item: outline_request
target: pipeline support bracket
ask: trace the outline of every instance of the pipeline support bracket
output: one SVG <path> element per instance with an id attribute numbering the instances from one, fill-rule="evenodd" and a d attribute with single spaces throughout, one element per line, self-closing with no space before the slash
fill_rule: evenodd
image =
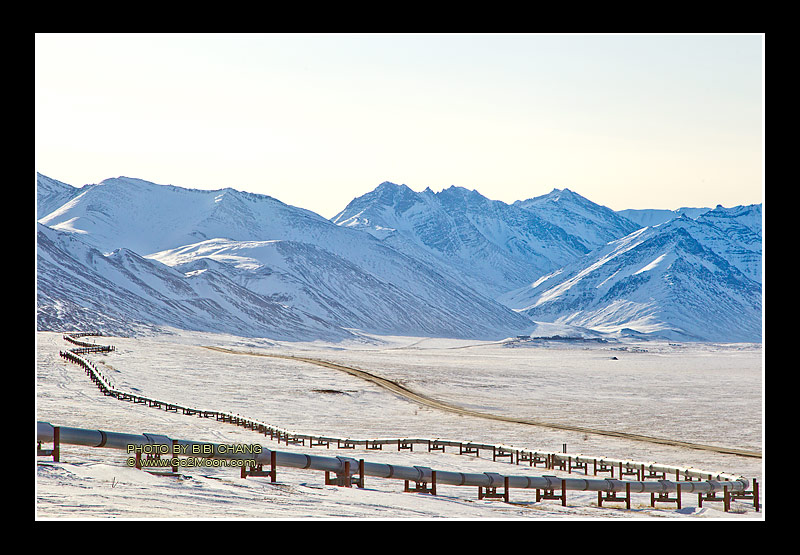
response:
<path id="1" fill-rule="evenodd" d="M 631 501 L 630 484 L 629 482 L 625 484 L 626 495 L 623 497 L 617 495 L 617 492 L 613 491 L 609 492 L 598 491 L 598 507 L 602 507 L 604 502 L 625 502 L 627 510 L 631 508 Z"/>
<path id="2" fill-rule="evenodd" d="M 555 494 L 555 488 L 536 489 L 536 502 L 540 502 L 542 500 L 561 500 L 562 506 L 566 506 L 566 482 L 562 479 L 560 479 L 561 483 L 561 494 Z M 554 476 L 544 476 L 547 478 L 557 478 Z"/>
<path id="3" fill-rule="evenodd" d="M 676 496 L 671 498 L 669 492 L 651 492 L 650 496 L 651 500 L 650 506 L 655 507 L 656 502 L 663 503 L 676 503 L 676 509 L 682 509 L 681 488 L 681 484 L 677 484 L 677 489 Z"/>

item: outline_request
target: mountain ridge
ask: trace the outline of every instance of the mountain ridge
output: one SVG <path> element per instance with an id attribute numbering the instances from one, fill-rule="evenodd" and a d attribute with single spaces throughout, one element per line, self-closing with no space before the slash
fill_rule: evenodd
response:
<path id="1" fill-rule="evenodd" d="M 340 226 L 362 230 L 402 251 L 414 256 L 420 250 L 461 276 L 481 293 L 494 297 L 514 286 L 519 286 L 589 250 L 579 238 L 570 235 L 561 228 L 522 208 L 486 198 L 475 190 L 452 186 L 435 193 L 428 188 L 418 194 L 406 186 L 384 182 L 374 190 L 353 200 L 330 221 Z"/>
<path id="2" fill-rule="evenodd" d="M 645 227 L 564 188 L 510 204 L 488 199 L 476 191 L 453 185 L 435 194 L 429 187 L 420 193 L 388 181 L 354 199 L 330 221 L 311 211 L 285 204 L 273 197 L 224 188 L 211 191 L 156 184 L 139 178 L 120 177 L 77 188 L 37 173 L 37 325 L 51 329 L 85 320 L 87 327 L 104 322 L 121 330 L 172 327 L 235 332 L 285 338 L 320 336 L 336 342 L 355 338 L 359 333 L 492 339 L 525 335 L 546 325 L 616 334 L 669 337 L 700 341 L 761 340 L 762 205 L 707 209 L 695 218 L 685 216 Z M 275 317 L 266 320 L 251 305 Z"/>
<path id="3" fill-rule="evenodd" d="M 696 238 L 707 230 L 704 225 L 688 218 L 678 218 L 657 226 L 643 228 L 592 253 L 589 257 L 575 262 L 525 288 L 508 293 L 502 302 L 535 319 L 585 327 L 607 332 L 618 332 L 626 328 L 663 337 L 686 340 L 761 342 L 761 286 Z"/>
<path id="4" fill-rule="evenodd" d="M 517 333 L 529 326 L 527 319 L 491 299 L 485 298 L 451 278 L 439 268 L 401 253 L 363 232 L 337 226 L 313 212 L 289 206 L 271 197 L 225 189 L 205 191 L 158 185 L 146 181 L 115 178 L 89 188 L 75 201 L 39 220 L 40 224 L 76 236 L 102 253 L 110 253 L 124 247 L 146 258 L 169 250 L 221 239 L 233 243 L 278 240 L 310 245 L 286 255 L 293 258 L 292 271 L 314 271 L 322 275 L 326 269 L 319 266 L 318 260 L 325 258 L 329 263 L 327 270 L 343 274 L 329 278 L 345 285 L 347 278 L 374 285 L 373 290 L 384 291 L 384 297 L 372 295 L 374 310 L 406 334 L 434 334 L 496 339 Z M 319 317 L 346 313 L 337 303 L 334 294 L 318 294 L 316 303 L 310 303 L 311 293 L 294 290 L 304 307 L 317 307 Z M 360 323 L 374 323 L 367 331 L 390 332 L 386 325 L 380 326 L 374 318 L 363 318 Z M 238 285 L 244 288 L 247 280 L 257 281 L 254 276 L 243 277 L 240 270 Z M 353 324 L 339 319 L 334 324 L 344 328 Z M 369 311 L 369 306 L 351 309 Z M 195 259 L 204 256 L 195 251 Z M 284 286 L 293 278 L 286 278 Z"/>

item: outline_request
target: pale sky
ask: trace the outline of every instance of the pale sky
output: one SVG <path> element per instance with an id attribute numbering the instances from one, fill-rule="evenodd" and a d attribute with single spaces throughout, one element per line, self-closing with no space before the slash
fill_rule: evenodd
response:
<path id="1" fill-rule="evenodd" d="M 120 175 L 196 189 L 231 188 L 265 194 L 331 218 L 351 201 L 385 181 L 436 191 L 455 185 L 477 190 L 486 197 L 511 203 L 565 187 L 614 210 L 750 204 L 764 202 L 764 35 L 321 34 L 37 34 L 35 38 L 35 159 L 37 172 L 78 187 Z"/>

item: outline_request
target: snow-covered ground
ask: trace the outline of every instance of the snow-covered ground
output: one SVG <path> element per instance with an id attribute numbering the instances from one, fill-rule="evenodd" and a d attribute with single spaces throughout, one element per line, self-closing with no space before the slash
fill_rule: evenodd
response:
<path id="1" fill-rule="evenodd" d="M 480 411 L 757 451 L 763 451 L 763 349 L 757 344 L 705 344 L 645 342 L 611 343 L 539 342 L 510 345 L 425 338 L 382 337 L 371 344 L 280 343 L 226 335 L 177 333 L 169 336 L 142 338 L 102 337 L 86 339 L 116 346 L 116 352 L 89 356 L 118 389 L 182 405 L 235 413 L 295 431 L 351 438 L 424 437 L 513 445 L 521 448 L 568 452 L 645 461 L 735 474 L 760 481 L 762 505 L 765 493 L 763 459 L 716 453 L 457 415 L 420 406 L 356 377 L 331 369 L 290 360 L 221 353 L 201 346 L 217 346 L 243 351 L 310 356 L 368 370 L 434 398 Z M 620 503 L 598 507 L 596 492 L 568 492 L 568 507 L 550 499 L 536 503 L 534 490 L 511 489 L 511 504 L 478 498 L 477 487 L 438 486 L 438 496 L 403 492 L 403 481 L 367 477 L 364 489 L 324 485 L 324 472 L 279 468 L 276 485 L 267 478 L 241 478 L 237 468 L 185 470 L 182 478 L 156 476 L 126 466 L 127 453 L 116 450 L 63 445 L 60 464 L 40 456 L 36 468 L 36 517 L 42 519 L 128 518 L 133 519 L 516 519 L 571 518 L 575 519 L 678 518 L 764 519 L 765 509 L 754 513 L 752 502 L 736 501 L 726 514 L 720 503 L 697 506 L 697 495 L 683 494 L 683 509 L 664 503 L 652 509 L 648 494 L 634 495 L 630 512 Z M 451 452 L 351 450 L 278 444 L 262 434 L 213 420 L 187 416 L 103 396 L 80 368 L 61 359 L 57 353 L 71 347 L 59 333 L 37 332 L 36 418 L 53 424 L 118 432 L 164 434 L 173 438 L 222 443 L 258 443 L 275 450 L 296 451 L 443 470 L 539 476 L 568 473 L 491 460 L 491 454 L 475 457 Z"/>

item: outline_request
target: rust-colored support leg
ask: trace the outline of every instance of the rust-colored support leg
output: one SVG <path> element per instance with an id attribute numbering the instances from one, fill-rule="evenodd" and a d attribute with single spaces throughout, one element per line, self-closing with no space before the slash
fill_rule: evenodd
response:
<path id="1" fill-rule="evenodd" d="M 760 512 L 759 493 L 759 487 L 758 483 L 756 479 L 753 479 L 753 487 L 754 507 L 756 512 Z"/>
<path id="2" fill-rule="evenodd" d="M 53 433 L 53 449 L 52 454 L 54 462 L 60 462 L 60 427 L 55 426 Z"/>

